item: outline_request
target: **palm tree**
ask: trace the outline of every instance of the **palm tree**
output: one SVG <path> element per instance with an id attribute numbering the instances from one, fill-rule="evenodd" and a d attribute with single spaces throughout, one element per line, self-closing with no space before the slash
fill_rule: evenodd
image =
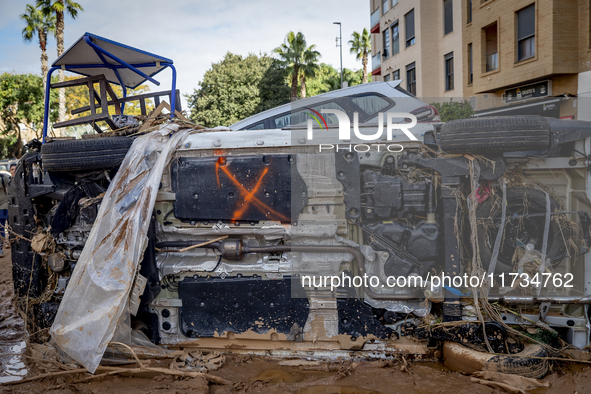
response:
<path id="1" fill-rule="evenodd" d="M 316 45 L 310 45 L 304 52 L 301 59 L 300 64 L 300 97 L 305 99 L 306 95 L 306 77 L 314 78 L 319 70 L 320 68 L 317 62 L 320 54 L 316 49 Z"/>
<path id="2" fill-rule="evenodd" d="M 47 75 L 48 71 L 48 57 L 46 51 L 47 37 L 48 33 L 54 33 L 55 29 L 55 18 L 53 15 L 47 16 L 43 15 L 39 10 L 28 3 L 24 14 L 20 15 L 20 19 L 24 20 L 27 25 L 22 32 L 23 39 L 27 42 L 32 41 L 36 34 L 41 51 L 41 67 L 43 83 L 43 92 L 45 93 Z"/>
<path id="3" fill-rule="evenodd" d="M 371 44 L 370 35 L 366 28 L 364 28 L 361 35 L 357 32 L 353 32 L 352 38 L 349 42 L 350 47 L 350 53 L 356 54 L 356 60 L 362 60 L 363 70 L 362 79 L 362 83 L 368 83 L 367 72 L 368 56 L 371 52 Z"/>
<path id="4" fill-rule="evenodd" d="M 71 0 L 37 0 L 36 5 L 42 12 L 46 16 L 55 15 L 55 35 L 57 43 L 57 53 L 58 57 L 62 55 L 64 51 L 64 29 L 65 23 L 64 19 L 65 13 L 69 14 L 74 20 L 77 16 L 79 11 L 84 11 L 81 5 Z M 64 122 L 66 109 L 65 102 L 65 92 L 63 88 L 59 90 L 59 120 Z M 63 82 L 64 78 L 64 74 L 62 68 L 59 71 L 59 82 Z"/>
<path id="5" fill-rule="evenodd" d="M 301 60 L 306 49 L 306 41 L 304 36 L 300 31 L 296 34 L 291 30 L 286 36 L 284 43 L 280 46 L 274 49 L 274 52 L 279 55 L 281 63 L 285 67 L 288 74 L 291 78 L 291 101 L 295 101 L 297 97 L 297 92 L 298 78 L 300 71 Z"/>

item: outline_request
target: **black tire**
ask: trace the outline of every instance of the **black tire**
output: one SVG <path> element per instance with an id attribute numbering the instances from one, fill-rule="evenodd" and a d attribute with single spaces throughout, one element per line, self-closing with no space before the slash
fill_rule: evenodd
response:
<path id="1" fill-rule="evenodd" d="M 87 171 L 111 168 L 121 164 L 127 153 L 133 141 L 127 137 L 104 137 L 98 138 L 56 141 L 43 144 L 41 148 L 42 163 L 45 170 L 58 172 L 75 171 Z"/>
<path id="2" fill-rule="evenodd" d="M 442 125 L 440 132 L 440 142 L 442 150 L 449 153 L 484 153 L 541 150 L 547 149 L 550 144 L 550 127 L 548 121 L 542 116 L 520 116 L 518 117 L 491 117 L 464 119 L 450 121 Z"/>
<path id="3" fill-rule="evenodd" d="M 536 344 L 525 345 L 525 350 L 513 355 L 496 355 L 487 362 L 487 370 L 497 371 L 502 373 L 519 375 L 530 378 L 541 379 L 548 373 L 549 367 L 549 362 L 545 358 L 549 355 L 543 346 Z"/>
<path id="4" fill-rule="evenodd" d="M 506 216 L 508 220 L 505 225 L 504 235 L 499 252 L 495 271 L 497 274 L 513 272 L 512 257 L 516 247 L 516 237 L 524 244 L 533 243 L 535 251 L 542 249 L 545 220 L 545 215 L 515 219 L 511 219 L 512 215 L 518 215 L 540 213 L 546 214 L 546 194 L 541 190 L 529 187 L 507 188 L 507 212 Z M 502 191 L 497 189 L 495 193 L 477 207 L 476 212 L 478 223 L 478 239 L 481 261 L 485 270 L 487 270 L 491 259 L 502 213 Z M 546 255 L 556 266 L 566 254 L 566 246 L 564 240 L 569 238 L 570 234 L 567 228 L 562 229 L 552 216 L 549 229 Z M 550 196 L 551 212 L 559 210 L 560 203 Z"/>

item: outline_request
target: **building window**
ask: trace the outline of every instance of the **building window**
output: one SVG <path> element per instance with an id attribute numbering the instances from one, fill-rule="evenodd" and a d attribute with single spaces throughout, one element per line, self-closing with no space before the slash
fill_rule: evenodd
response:
<path id="1" fill-rule="evenodd" d="M 383 32 L 383 57 L 386 59 L 390 57 L 390 33 L 389 29 L 385 29 Z"/>
<path id="2" fill-rule="evenodd" d="M 406 76 L 407 84 L 407 88 L 408 92 L 414 95 L 416 95 L 416 69 L 415 64 L 414 62 L 406 66 L 406 70 L 407 78 Z"/>
<path id="3" fill-rule="evenodd" d="M 535 56 L 535 4 L 533 4 L 517 12 L 517 33 L 518 35 L 517 40 L 518 44 L 517 53 L 517 60 L 519 61 L 531 58 Z"/>
<path id="4" fill-rule="evenodd" d="M 453 52 L 450 52 L 444 56 L 445 74 L 445 89 L 446 91 L 453 90 L 454 88 L 454 75 Z"/>
<path id="5" fill-rule="evenodd" d="M 393 72 L 393 80 L 399 80 L 400 78 L 400 69 L 398 69 Z"/>
<path id="6" fill-rule="evenodd" d="M 382 11 L 383 15 L 386 14 L 389 9 L 389 4 L 390 4 L 389 0 L 383 0 L 382 7 Z"/>
<path id="7" fill-rule="evenodd" d="M 485 60 L 485 72 L 489 72 L 498 69 L 498 35 L 497 22 L 483 29 L 484 33 L 484 37 L 485 41 L 483 46 L 484 50 Z"/>
<path id="8" fill-rule="evenodd" d="M 375 55 L 372 56 L 372 72 L 376 72 L 375 71 L 380 69 L 381 67 L 381 52 L 378 51 Z"/>
<path id="9" fill-rule="evenodd" d="M 406 31 L 405 29 L 406 36 L 405 34 L 406 42 L 406 47 L 408 47 L 415 44 L 415 34 L 414 13 L 414 9 L 413 9 L 405 15 L 405 25 Z"/>
<path id="10" fill-rule="evenodd" d="M 473 50 L 472 43 L 468 44 L 468 62 L 469 60 L 468 67 L 469 74 L 468 79 L 468 84 L 472 84 L 473 82 Z"/>
<path id="11" fill-rule="evenodd" d="M 399 0 L 391 0 L 391 5 L 392 9 L 395 5 L 397 5 Z"/>
<path id="12" fill-rule="evenodd" d="M 452 32 L 453 30 L 453 0 L 443 0 L 444 16 L 444 35 L 446 35 Z"/>
<path id="13" fill-rule="evenodd" d="M 467 0 L 467 8 L 468 6 L 467 13 L 467 23 L 471 23 L 472 21 L 472 0 Z"/>
<path id="14" fill-rule="evenodd" d="M 385 76 L 384 74 L 383 81 L 386 82 L 390 81 L 390 74 L 386 74 Z"/>
<path id="15" fill-rule="evenodd" d="M 399 53 L 399 24 L 397 23 L 391 28 L 392 32 L 392 55 L 395 55 Z"/>

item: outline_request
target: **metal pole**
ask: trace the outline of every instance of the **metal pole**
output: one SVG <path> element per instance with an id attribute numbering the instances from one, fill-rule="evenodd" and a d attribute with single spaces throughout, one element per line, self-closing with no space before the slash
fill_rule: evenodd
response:
<path id="1" fill-rule="evenodd" d="M 171 99 L 171 111 L 170 116 L 172 120 L 176 115 L 175 114 L 177 104 L 176 101 L 176 77 L 177 77 L 175 68 L 172 64 L 168 64 L 168 67 L 170 67 L 172 71 L 172 78 Z"/>
<path id="2" fill-rule="evenodd" d="M 342 53 L 342 26 L 339 22 L 340 37 L 339 39 L 340 47 L 340 59 L 341 77 L 341 90 L 343 87 L 343 72 Z"/>
<path id="3" fill-rule="evenodd" d="M 59 69 L 61 67 L 52 67 L 48 72 L 47 77 L 45 94 L 44 103 L 44 117 L 43 126 L 42 143 L 45 143 L 46 137 L 47 137 L 49 117 L 50 107 L 50 94 L 51 76 L 54 71 Z"/>
<path id="4" fill-rule="evenodd" d="M 342 27 L 341 22 L 333 22 L 333 24 L 338 24 L 339 26 L 339 45 L 338 45 L 340 48 L 340 68 L 341 80 L 340 78 L 341 84 L 341 90 L 343 87 L 343 74 L 342 55 Z"/>

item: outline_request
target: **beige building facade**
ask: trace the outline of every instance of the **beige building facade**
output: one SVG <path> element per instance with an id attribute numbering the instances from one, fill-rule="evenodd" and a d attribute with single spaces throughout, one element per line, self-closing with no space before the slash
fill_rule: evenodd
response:
<path id="1" fill-rule="evenodd" d="M 465 17 L 462 7 L 462 0 L 370 0 L 372 49 L 372 77 L 374 81 L 403 80 L 402 87 L 421 98 L 464 97 L 462 77 L 464 70 L 462 35 L 462 21 Z"/>
<path id="2" fill-rule="evenodd" d="M 590 0 L 370 0 L 372 43 L 372 79 L 380 81 L 401 78 L 403 87 L 425 100 L 452 97 L 468 99 L 479 116 L 529 114 L 576 119 L 591 120 L 591 26 Z M 450 75 L 453 75 L 453 86 L 450 86 Z M 410 34 L 414 34 L 414 40 L 408 41 Z M 408 80 L 414 76 L 416 81 Z"/>
<path id="3" fill-rule="evenodd" d="M 473 70 L 472 77 L 467 72 L 463 79 L 465 94 L 471 97 L 478 115 L 502 115 L 518 112 L 575 119 L 585 118 L 588 99 L 577 100 L 578 97 L 591 97 L 591 42 L 589 0 L 463 0 L 464 7 L 471 8 L 471 20 L 467 17 L 463 24 L 464 57 L 466 69 Z"/>

